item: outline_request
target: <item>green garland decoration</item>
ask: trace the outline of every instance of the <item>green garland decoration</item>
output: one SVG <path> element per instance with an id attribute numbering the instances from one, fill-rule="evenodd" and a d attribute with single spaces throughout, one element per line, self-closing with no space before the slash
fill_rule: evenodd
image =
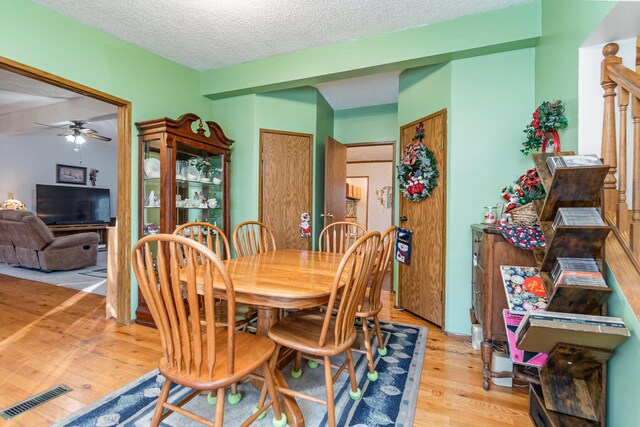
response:
<path id="1" fill-rule="evenodd" d="M 397 177 L 400 184 L 400 190 L 407 199 L 413 202 L 419 202 L 427 197 L 431 196 L 433 190 L 437 185 L 437 180 L 439 173 L 434 154 L 420 142 L 410 144 L 404 149 L 401 162 L 397 167 Z M 417 133 L 417 138 L 421 141 L 424 136 Z"/>

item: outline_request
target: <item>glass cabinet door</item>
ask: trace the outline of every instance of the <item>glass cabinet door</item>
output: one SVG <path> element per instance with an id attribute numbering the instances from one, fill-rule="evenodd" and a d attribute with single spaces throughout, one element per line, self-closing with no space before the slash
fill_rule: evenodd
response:
<path id="1" fill-rule="evenodd" d="M 156 234 L 160 232 L 161 218 L 160 200 L 161 194 L 160 165 L 161 167 L 160 154 L 160 146 L 161 140 L 144 141 L 143 154 L 144 154 L 143 165 L 143 181 L 142 190 L 143 194 L 141 194 L 143 210 L 143 233 L 145 236 L 151 234 Z"/>
<path id="2" fill-rule="evenodd" d="M 197 156 L 184 152 L 179 151 L 176 156 L 176 227 L 184 223 L 197 221 L 206 222 L 224 229 L 223 205 L 224 201 L 223 169 L 223 156 L 204 152 L 202 156 Z"/>

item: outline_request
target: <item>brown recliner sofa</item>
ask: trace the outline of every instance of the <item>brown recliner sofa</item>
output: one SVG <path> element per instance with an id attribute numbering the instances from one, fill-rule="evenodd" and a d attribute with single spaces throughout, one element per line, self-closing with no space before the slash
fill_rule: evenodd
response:
<path id="1" fill-rule="evenodd" d="M 0 262 L 3 263 L 14 264 L 18 264 L 18 262 L 15 251 L 15 248 L 12 241 L 9 236 L 7 231 L 0 220 Z M 3 211 L 0 209 L 0 219 L 1 221 Z"/>
<path id="2" fill-rule="evenodd" d="M 9 237 L 15 249 L 15 256 L 19 266 L 49 271 L 58 270 L 71 270 L 96 265 L 99 240 L 99 234 L 92 232 L 63 236 L 56 238 L 42 220 L 29 211 L 19 211 L 5 210 L 0 212 L 0 230 Z"/>

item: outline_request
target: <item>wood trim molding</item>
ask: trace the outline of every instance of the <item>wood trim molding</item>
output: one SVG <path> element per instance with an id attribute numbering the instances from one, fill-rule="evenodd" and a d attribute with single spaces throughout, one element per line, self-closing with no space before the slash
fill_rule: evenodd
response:
<path id="1" fill-rule="evenodd" d="M 347 161 L 347 164 L 358 164 L 377 163 L 392 163 L 395 161 L 391 160 L 360 160 L 356 161 Z"/>
<path id="2" fill-rule="evenodd" d="M 131 218 L 130 214 L 131 200 L 131 130 L 132 123 L 130 102 L 103 92 L 66 79 L 4 57 L 0 56 L 0 69 L 5 70 L 55 86 L 113 105 L 117 107 L 118 131 L 117 164 L 118 169 L 117 222 L 118 247 L 116 253 L 118 269 L 117 273 L 115 319 L 120 324 L 126 324 L 131 322 L 131 273 L 130 268 L 131 228 Z"/>

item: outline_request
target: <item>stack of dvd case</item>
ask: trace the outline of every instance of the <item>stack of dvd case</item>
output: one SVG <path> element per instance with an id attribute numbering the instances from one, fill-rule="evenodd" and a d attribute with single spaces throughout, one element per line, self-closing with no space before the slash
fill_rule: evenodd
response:
<path id="1" fill-rule="evenodd" d="M 605 280 L 600 272 L 596 261 L 592 258 L 557 258 L 553 268 L 551 272 L 551 276 L 555 285 L 597 286 L 600 287 L 607 287 Z"/>
<path id="2" fill-rule="evenodd" d="M 595 166 L 600 166 L 603 164 L 599 157 L 593 153 L 589 155 L 582 155 L 560 156 L 553 156 L 547 157 L 546 162 L 551 174 L 553 175 L 557 167 L 572 167 Z"/>
<path id="3" fill-rule="evenodd" d="M 604 223 L 597 208 L 559 208 L 553 223 L 553 228 L 555 229 L 559 226 L 563 225 L 572 226 L 604 226 Z"/>

